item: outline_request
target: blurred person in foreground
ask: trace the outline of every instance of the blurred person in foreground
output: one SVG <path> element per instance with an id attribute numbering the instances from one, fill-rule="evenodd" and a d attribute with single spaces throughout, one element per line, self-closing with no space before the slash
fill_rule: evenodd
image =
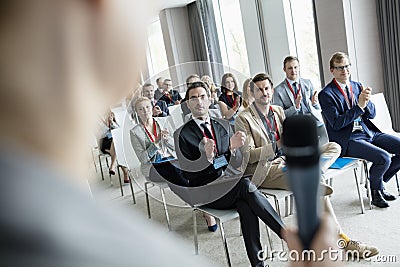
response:
<path id="1" fill-rule="evenodd" d="M 90 0 L 72 0 L 68 1 L 48 0 L 34 1 L 6 0 L 0 2 L 1 38 L 0 44 L 1 62 L 1 117 L 5 126 L 1 132 L 1 151 L 2 185 L 0 191 L 0 257 L 2 266 L 154 266 L 162 264 L 168 266 L 201 266 L 208 265 L 200 258 L 193 259 L 191 250 L 183 246 L 169 234 L 168 236 L 132 210 L 124 213 L 116 209 L 94 203 L 87 193 L 88 162 L 87 153 L 91 133 L 95 130 L 98 114 L 103 114 L 109 106 L 123 97 L 138 81 L 132 74 L 138 74 L 144 50 L 138 41 L 144 40 L 145 33 L 143 25 L 151 14 L 139 1 L 127 0 L 100 1 Z M 79 189 L 79 184 L 86 184 L 86 193 Z"/>

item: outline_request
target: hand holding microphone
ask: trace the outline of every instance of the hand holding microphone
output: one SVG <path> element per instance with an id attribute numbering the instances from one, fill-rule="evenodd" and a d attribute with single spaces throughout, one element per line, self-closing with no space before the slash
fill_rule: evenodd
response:
<path id="1" fill-rule="evenodd" d="M 320 203 L 320 169 L 319 162 L 320 156 L 318 142 L 317 128 L 315 120 L 311 116 L 299 115 L 288 117 L 283 123 L 283 150 L 286 157 L 288 179 L 289 185 L 294 194 L 297 211 L 297 218 L 300 238 L 303 244 L 303 249 L 310 249 L 311 242 L 319 226 L 321 210 Z"/>

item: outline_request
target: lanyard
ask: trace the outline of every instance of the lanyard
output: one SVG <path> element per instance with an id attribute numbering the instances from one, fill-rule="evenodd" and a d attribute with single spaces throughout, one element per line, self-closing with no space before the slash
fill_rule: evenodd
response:
<path id="1" fill-rule="evenodd" d="M 235 106 L 236 104 L 236 98 L 234 93 L 231 95 L 227 95 L 226 93 L 226 96 L 231 108 Z"/>
<path id="2" fill-rule="evenodd" d="M 350 109 L 351 107 L 352 109 L 354 96 L 351 83 L 350 84 L 349 90 L 351 99 L 349 100 L 347 95 L 343 90 L 336 80 L 335 78 L 334 80 L 333 80 L 335 84 L 341 93 L 344 97 L 347 104 Z"/>
<path id="3" fill-rule="evenodd" d="M 216 144 L 217 144 L 215 136 L 215 133 L 211 123 L 211 119 L 210 122 L 211 130 L 210 132 L 212 136 L 213 142 L 214 140 L 216 153 L 218 156 L 218 152 Z M 211 139 L 206 135 L 205 131 L 202 131 L 204 137 L 208 139 Z M 204 123 L 205 127 L 207 127 L 208 130 L 207 124 L 208 123 Z"/>
<path id="4" fill-rule="evenodd" d="M 150 139 L 152 143 L 153 142 L 154 143 L 158 136 L 157 134 L 156 123 L 154 119 L 153 120 L 153 135 L 151 134 L 145 126 L 143 123 L 143 127 L 144 127 L 146 133 Z M 153 137 L 154 135 L 154 139 Z"/>
<path id="5" fill-rule="evenodd" d="M 272 133 L 273 132 L 275 137 L 275 141 L 278 141 L 280 139 L 280 135 L 279 134 L 276 120 L 273 110 L 272 106 L 270 106 L 270 110 L 272 113 L 272 114 L 274 121 L 275 131 L 271 124 L 269 120 L 266 116 L 263 116 L 263 117 L 265 120 L 267 124 L 269 129 L 270 129 Z"/>
<path id="6" fill-rule="evenodd" d="M 288 80 L 286 78 L 286 82 L 288 86 L 294 97 L 295 100 L 299 95 L 301 91 L 301 87 L 299 82 L 298 84 L 299 86 L 296 94 L 295 92 Z"/>

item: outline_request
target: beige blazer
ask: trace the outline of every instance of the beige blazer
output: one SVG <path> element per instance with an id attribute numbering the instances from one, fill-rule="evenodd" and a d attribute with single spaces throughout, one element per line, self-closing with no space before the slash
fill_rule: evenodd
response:
<path id="1" fill-rule="evenodd" d="M 253 174 L 252 182 L 257 186 L 261 185 L 270 172 L 272 161 L 274 159 L 275 155 L 271 141 L 268 136 L 267 132 L 261 119 L 253 105 L 252 105 L 239 113 L 235 123 L 235 129 L 236 131 L 240 130 L 246 133 L 246 139 L 245 144 L 240 148 L 243 155 L 243 159 L 242 170 L 245 170 L 245 174 Z M 274 114 L 280 136 L 282 133 L 282 124 L 285 117 L 284 110 L 279 106 L 271 105 L 274 111 Z"/>

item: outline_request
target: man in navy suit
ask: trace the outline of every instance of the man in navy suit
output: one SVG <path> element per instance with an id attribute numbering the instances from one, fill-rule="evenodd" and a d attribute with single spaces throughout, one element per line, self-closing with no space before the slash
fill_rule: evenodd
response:
<path id="1" fill-rule="evenodd" d="M 156 100 L 155 97 L 155 90 L 152 84 L 148 83 L 145 83 L 142 88 L 142 92 L 143 96 L 148 98 L 149 100 L 150 98 L 153 108 L 153 117 L 164 117 L 169 115 L 169 110 L 165 101 L 161 100 Z"/>
<path id="2" fill-rule="evenodd" d="M 372 89 L 369 87 L 363 87 L 361 83 L 350 80 L 350 70 L 351 64 L 349 58 L 345 53 L 337 52 L 330 58 L 330 70 L 335 78 L 319 93 L 319 101 L 322 108 L 322 113 L 326 120 L 326 126 L 330 141 L 334 141 L 341 145 L 342 149 L 342 156 L 347 156 L 365 159 L 373 163 L 369 171 L 372 194 L 372 202 L 376 207 L 384 208 L 389 206 L 388 202 L 397 198 L 385 189 L 383 182 L 387 182 L 400 170 L 400 138 L 380 132 L 378 128 L 369 120 L 374 118 L 376 113 L 374 104 L 369 100 L 371 95 Z"/>
<path id="3" fill-rule="evenodd" d="M 163 84 L 164 88 L 164 90 L 163 94 L 160 99 L 166 102 L 168 106 L 179 105 L 182 99 L 182 98 L 177 90 L 172 89 L 172 81 L 169 79 L 165 79 Z"/>
<path id="4" fill-rule="evenodd" d="M 317 122 L 318 128 L 318 135 L 320 139 L 320 143 L 325 144 L 328 140 L 326 131 L 321 113 L 321 108 L 318 102 L 317 92 L 314 88 L 312 82 L 308 79 L 300 78 L 300 65 L 297 57 L 291 56 L 287 56 L 283 62 L 283 70 L 287 77 L 277 86 L 274 89 L 273 99 L 272 104 L 280 106 L 284 109 L 285 117 L 289 117 L 293 115 L 302 114 L 309 114 L 313 116 Z"/>
<path id="5" fill-rule="evenodd" d="M 229 165 L 235 168 L 241 166 L 242 156 L 239 148 L 245 143 L 246 134 L 240 131 L 233 133 L 228 121 L 222 119 L 210 118 L 208 111 L 210 103 L 210 92 L 204 82 L 194 82 L 188 86 L 185 99 L 192 114 L 192 118 L 174 133 L 176 152 L 184 177 L 189 181 L 189 185 L 193 187 L 204 186 L 216 180 L 225 172 Z M 281 232 L 285 227 L 281 219 L 264 195 L 252 184 L 248 178 L 241 178 L 232 188 L 228 188 L 214 200 L 210 200 L 209 207 L 216 209 L 238 209 L 247 254 L 252 266 L 264 266 L 259 254 L 262 249 L 260 241 L 259 218 L 274 231 L 281 238 Z M 212 195 L 211 191 L 204 194 Z M 204 187 L 206 191 L 210 187 Z"/>

